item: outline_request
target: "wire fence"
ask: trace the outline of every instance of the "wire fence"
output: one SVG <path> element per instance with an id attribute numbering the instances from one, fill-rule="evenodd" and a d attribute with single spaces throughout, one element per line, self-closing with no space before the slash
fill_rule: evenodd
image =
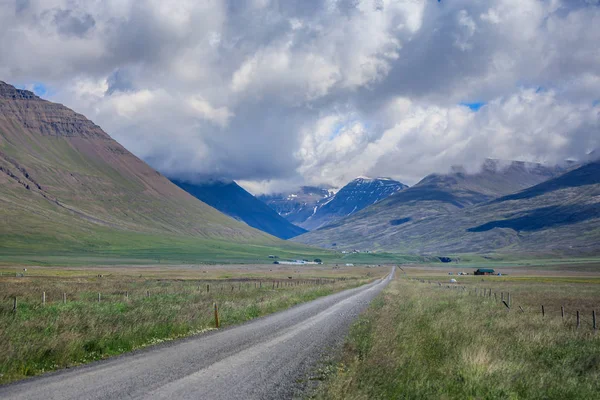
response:
<path id="1" fill-rule="evenodd" d="M 535 315 L 545 318 L 560 317 L 565 325 L 574 327 L 579 330 L 582 326 L 591 328 L 595 334 L 598 330 L 597 311 L 593 310 L 585 312 L 575 309 L 576 310 L 567 309 L 563 304 L 560 309 L 551 307 L 543 304 L 536 305 L 526 304 L 517 304 L 513 296 L 510 291 L 495 291 L 491 288 L 483 288 L 471 286 L 467 287 L 458 283 L 443 283 L 438 281 L 415 278 L 408 278 L 412 281 L 427 284 L 433 287 L 450 290 L 457 293 L 466 295 L 479 297 L 493 301 L 507 310 L 524 314 Z"/>
<path id="2" fill-rule="evenodd" d="M 31 305 L 44 306 L 52 304 L 65 304 L 75 302 L 89 303 L 94 302 L 98 303 L 131 301 L 154 297 L 188 293 L 189 294 L 228 296 L 228 295 L 253 291 L 267 291 L 331 285 L 341 282 L 349 281 L 354 279 L 344 277 L 334 278 L 318 278 L 296 279 L 291 277 L 287 279 L 234 279 L 228 280 L 186 281 L 179 284 L 175 282 L 167 282 L 153 281 L 151 287 L 137 287 L 110 289 L 106 287 L 95 291 L 88 287 L 83 290 L 73 289 L 69 291 L 60 291 L 56 289 L 51 289 L 39 291 L 24 291 L 0 294 L 0 300 L 3 305 L 0 311 L 17 313 L 22 302 Z"/>

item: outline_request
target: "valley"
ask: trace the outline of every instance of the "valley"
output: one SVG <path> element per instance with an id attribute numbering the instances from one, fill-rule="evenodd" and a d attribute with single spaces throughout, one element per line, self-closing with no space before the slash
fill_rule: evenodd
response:
<path id="1" fill-rule="evenodd" d="M 199 381 L 212 398 L 284 398 L 306 394 L 316 398 L 393 398 L 404 392 L 416 396 L 530 396 L 547 376 L 559 383 L 559 369 L 538 362 L 555 356 L 563 344 L 574 349 L 560 373 L 571 377 L 567 385 L 545 385 L 545 393 L 585 397 L 597 391 L 595 365 L 585 354 L 597 352 L 597 337 L 573 320 L 573 309 L 588 325 L 597 308 L 600 205 L 600 162 L 593 160 L 554 166 L 514 161 L 487 160 L 478 172 L 470 173 L 456 166 L 449 174 L 430 174 L 411 188 L 392 179 L 358 177 L 337 191 L 305 186 L 295 193 L 255 197 L 232 180 L 198 182 L 168 179 L 129 152 L 83 115 L 1 82 L 0 87 L 0 323 L 0 394 L 15 398 L 42 398 L 48 393 L 64 398 L 116 396 L 126 391 L 137 396 L 196 398 Z M 516 363 L 535 369 L 537 375 L 525 379 L 520 368 L 502 367 Z M 215 373 L 241 377 L 233 394 L 229 381 L 215 378 Z M 472 276 L 475 268 L 496 269 L 502 276 Z M 408 379 L 392 379 L 386 370 L 402 369 Z M 510 314 L 502 308 L 505 292 L 512 295 Z M 439 369 L 428 364 L 437 361 L 451 378 L 439 378 Z M 489 338 L 501 331 L 505 342 L 499 345 Z M 428 336 L 428 332 L 455 332 L 455 336 Z M 132 376 L 153 376 L 154 386 Z M 158 366 L 166 362 L 173 373 L 163 374 Z M 567 307 L 568 318 L 550 318 Z M 395 352 L 411 354 L 419 366 Z M 483 332 L 478 340 L 463 333 Z M 545 339 L 544 349 L 531 335 Z M 535 309 L 544 305 L 541 321 Z M 78 385 L 81 376 L 93 384 Z M 509 353 L 516 346 L 523 355 Z M 312 384 L 314 375 L 323 385 Z"/>
<path id="2" fill-rule="evenodd" d="M 389 400 L 393 399 L 490 400 L 597 400 L 600 393 L 600 0 L 393 0 L 177 1 L 5 0 L 0 8 L 0 399 Z"/>

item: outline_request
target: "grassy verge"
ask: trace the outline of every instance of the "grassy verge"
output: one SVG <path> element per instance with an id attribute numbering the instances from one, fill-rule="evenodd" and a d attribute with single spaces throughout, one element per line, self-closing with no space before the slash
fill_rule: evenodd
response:
<path id="1" fill-rule="evenodd" d="M 342 361 L 332 375 L 315 396 L 320 399 L 520 399 L 594 399 L 600 392 L 600 335 L 595 335 L 589 325 L 576 330 L 572 321 L 564 322 L 561 317 L 538 313 L 509 311 L 493 299 L 469 295 L 469 291 L 447 290 L 442 287 L 409 281 L 404 277 L 397 277 L 353 327 L 344 348 Z M 544 299 L 562 297 L 557 303 L 599 305 L 600 295 L 598 283 L 547 282 L 534 284 L 531 290 L 526 289 L 523 282 L 516 282 L 513 288 L 510 282 L 502 281 L 502 289 L 520 294 L 516 298 L 525 310 L 535 309 Z M 562 285 L 579 285 L 576 290 L 566 291 Z"/>
<path id="2" fill-rule="evenodd" d="M 85 276 L 74 274 L 70 271 L 19 278 L 13 277 L 0 277 L 0 384 L 56 369 L 68 367 L 122 353 L 167 340 L 200 333 L 214 327 L 213 302 L 219 303 L 221 327 L 236 324 L 368 282 L 372 278 L 365 276 L 348 276 L 338 279 L 330 274 L 326 275 L 327 279 L 319 279 L 317 274 L 292 278 L 269 275 L 252 279 L 209 280 L 198 271 L 184 271 L 175 279 L 166 278 L 163 270 L 154 277 L 145 276 L 150 272 L 137 269 L 138 277 L 130 271 L 120 274 Z M 18 299 L 17 313 L 12 311 L 14 296 Z M 46 292 L 46 305 L 42 304 L 42 292 Z M 63 304 L 63 292 L 68 300 Z"/>

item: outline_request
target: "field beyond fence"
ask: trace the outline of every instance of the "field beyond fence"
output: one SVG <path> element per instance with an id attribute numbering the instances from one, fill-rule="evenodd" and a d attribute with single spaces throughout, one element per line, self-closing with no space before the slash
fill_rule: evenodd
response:
<path id="1" fill-rule="evenodd" d="M 532 303 L 532 299 L 528 298 L 515 298 L 514 291 L 512 296 L 510 290 L 502 291 L 502 285 L 496 288 L 486 287 L 479 287 L 472 285 L 468 287 L 457 282 L 445 283 L 429 279 L 412 278 L 411 281 L 430 285 L 441 290 L 448 290 L 458 295 L 479 297 L 485 302 L 497 305 L 509 312 L 511 311 L 545 318 L 560 317 L 561 321 L 565 327 L 578 329 L 583 328 L 590 328 L 594 331 L 598 331 L 597 313 L 593 306 L 597 305 L 587 301 L 583 301 L 578 304 L 573 304 L 572 300 L 568 298 L 561 299 L 558 295 L 547 298 L 546 304 L 542 303 L 537 307 Z M 564 305 L 569 304 L 570 309 Z M 518 294 L 523 294 L 520 290 Z"/>

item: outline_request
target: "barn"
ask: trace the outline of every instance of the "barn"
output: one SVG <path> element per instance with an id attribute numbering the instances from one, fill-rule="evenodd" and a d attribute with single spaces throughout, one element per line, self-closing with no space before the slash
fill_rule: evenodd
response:
<path id="1" fill-rule="evenodd" d="M 494 269 L 482 268 L 478 268 L 474 273 L 474 275 L 494 275 L 495 273 Z"/>

